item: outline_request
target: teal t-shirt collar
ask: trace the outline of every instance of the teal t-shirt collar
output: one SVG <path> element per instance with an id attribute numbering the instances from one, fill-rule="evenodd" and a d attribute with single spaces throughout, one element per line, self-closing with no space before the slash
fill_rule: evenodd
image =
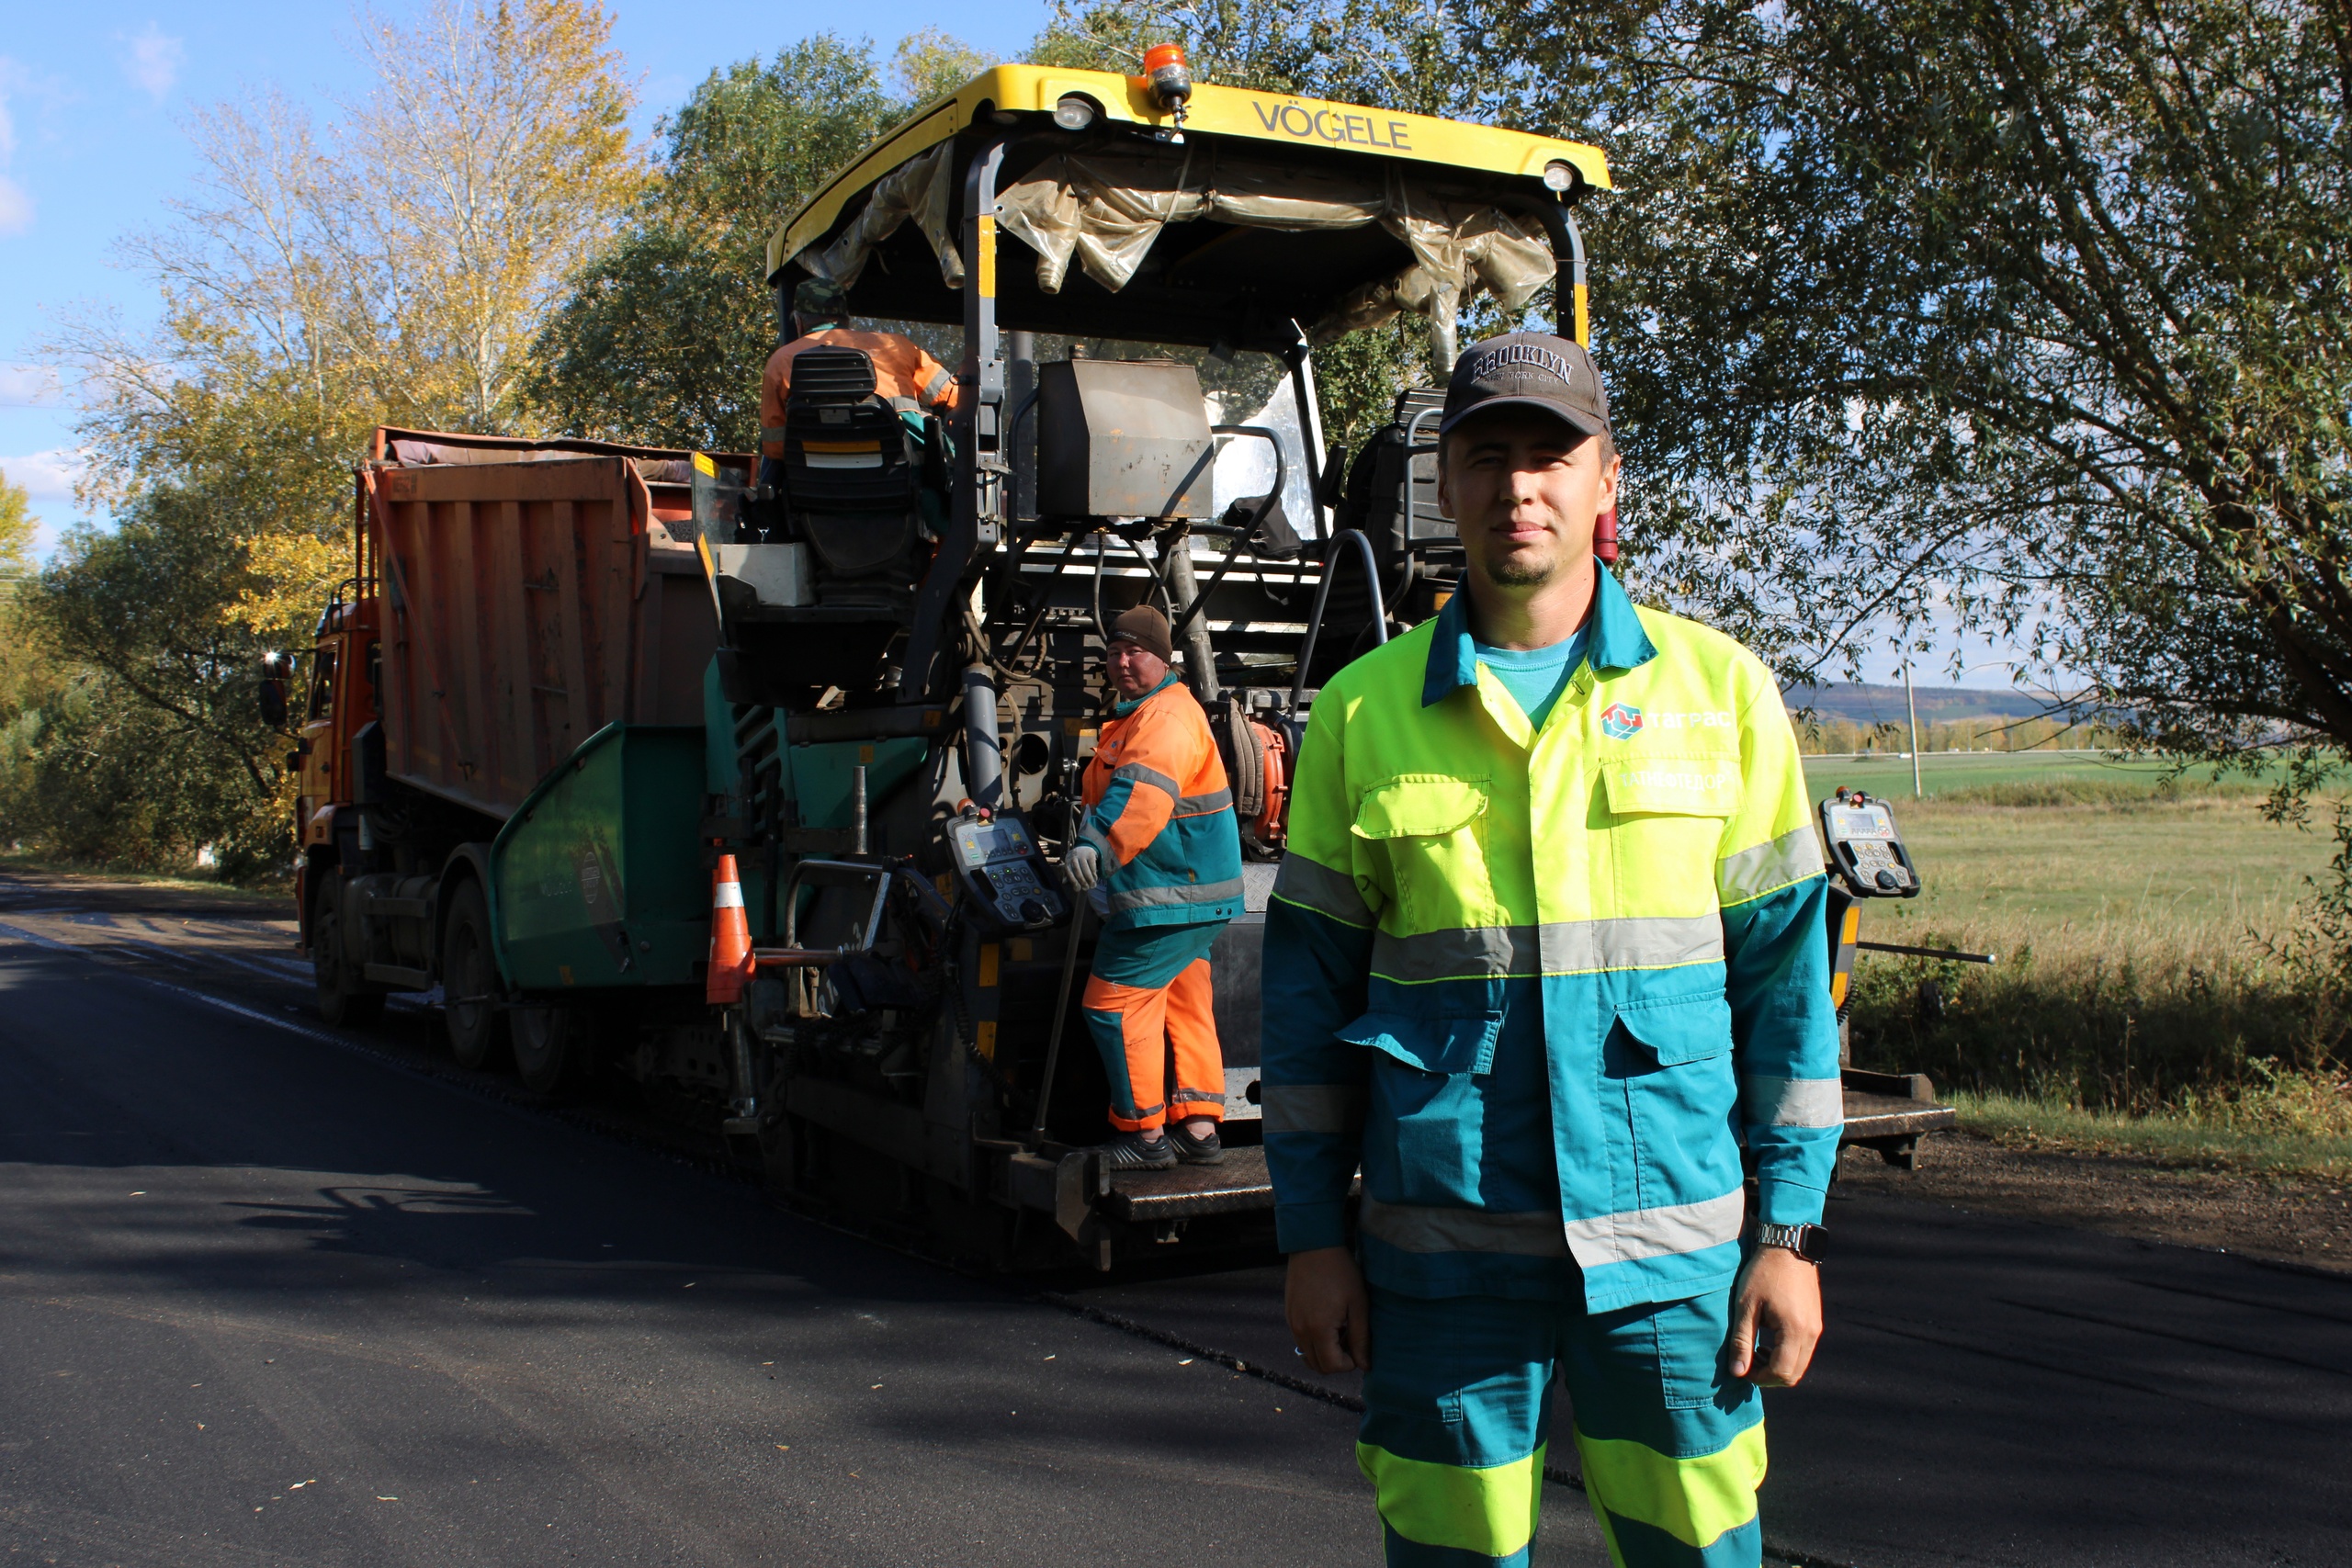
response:
<path id="1" fill-rule="evenodd" d="M 1656 656 L 1657 649 L 1644 629 L 1631 602 L 1611 571 L 1596 560 L 1596 584 L 1592 608 L 1584 629 L 1588 635 L 1587 656 L 1596 670 L 1634 669 Z M 1422 705 L 1430 706 L 1463 686 L 1476 687 L 1478 660 L 1467 616 L 1467 591 L 1456 591 L 1436 617 L 1425 673 Z"/>
<path id="2" fill-rule="evenodd" d="M 1131 700 L 1124 700 L 1114 703 L 1112 712 L 1114 716 L 1120 717 L 1125 716 L 1170 685 L 1177 682 L 1182 678 L 1178 671 L 1171 670 L 1168 675 L 1149 691 Z"/>

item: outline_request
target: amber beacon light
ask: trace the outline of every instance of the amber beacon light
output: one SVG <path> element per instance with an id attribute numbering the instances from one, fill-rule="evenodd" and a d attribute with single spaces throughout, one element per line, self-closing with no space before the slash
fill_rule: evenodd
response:
<path id="1" fill-rule="evenodd" d="M 1188 103 L 1195 85 L 1181 44 L 1165 43 L 1151 47 L 1144 56 L 1145 76 L 1157 104 L 1173 115 L 1176 128 L 1171 140 L 1182 141 Z"/>

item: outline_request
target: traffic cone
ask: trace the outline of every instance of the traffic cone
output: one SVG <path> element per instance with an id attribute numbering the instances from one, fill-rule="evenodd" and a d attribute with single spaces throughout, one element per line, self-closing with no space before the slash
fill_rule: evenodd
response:
<path id="1" fill-rule="evenodd" d="M 718 1006 L 731 1006 L 741 1001 L 754 971 L 747 919 L 735 856 L 721 853 L 714 873 L 712 931 L 707 978 L 707 1002 Z"/>

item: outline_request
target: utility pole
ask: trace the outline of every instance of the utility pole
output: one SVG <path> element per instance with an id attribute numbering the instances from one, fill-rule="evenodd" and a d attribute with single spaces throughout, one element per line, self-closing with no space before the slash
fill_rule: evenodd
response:
<path id="1" fill-rule="evenodd" d="M 1920 756 L 1920 739 L 1911 671 L 1907 659 L 1903 668 L 1910 736 L 1910 744 L 1915 799 L 1923 798 Z"/>

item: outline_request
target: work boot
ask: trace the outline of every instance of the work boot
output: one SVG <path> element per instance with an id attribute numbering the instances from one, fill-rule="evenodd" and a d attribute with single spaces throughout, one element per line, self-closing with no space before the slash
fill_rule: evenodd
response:
<path id="1" fill-rule="evenodd" d="M 1196 1137 L 1190 1134 L 1181 1126 L 1171 1124 L 1167 1131 L 1166 1137 L 1180 1163 L 1214 1166 L 1222 1162 L 1224 1155 L 1218 1129 L 1213 1124 L 1205 1134 Z"/>
<path id="2" fill-rule="evenodd" d="M 1148 1142 L 1141 1133 L 1122 1133 L 1098 1146 L 1106 1168 L 1114 1171 L 1136 1169 L 1166 1169 L 1175 1166 L 1179 1160 L 1175 1147 L 1166 1136 Z"/>

